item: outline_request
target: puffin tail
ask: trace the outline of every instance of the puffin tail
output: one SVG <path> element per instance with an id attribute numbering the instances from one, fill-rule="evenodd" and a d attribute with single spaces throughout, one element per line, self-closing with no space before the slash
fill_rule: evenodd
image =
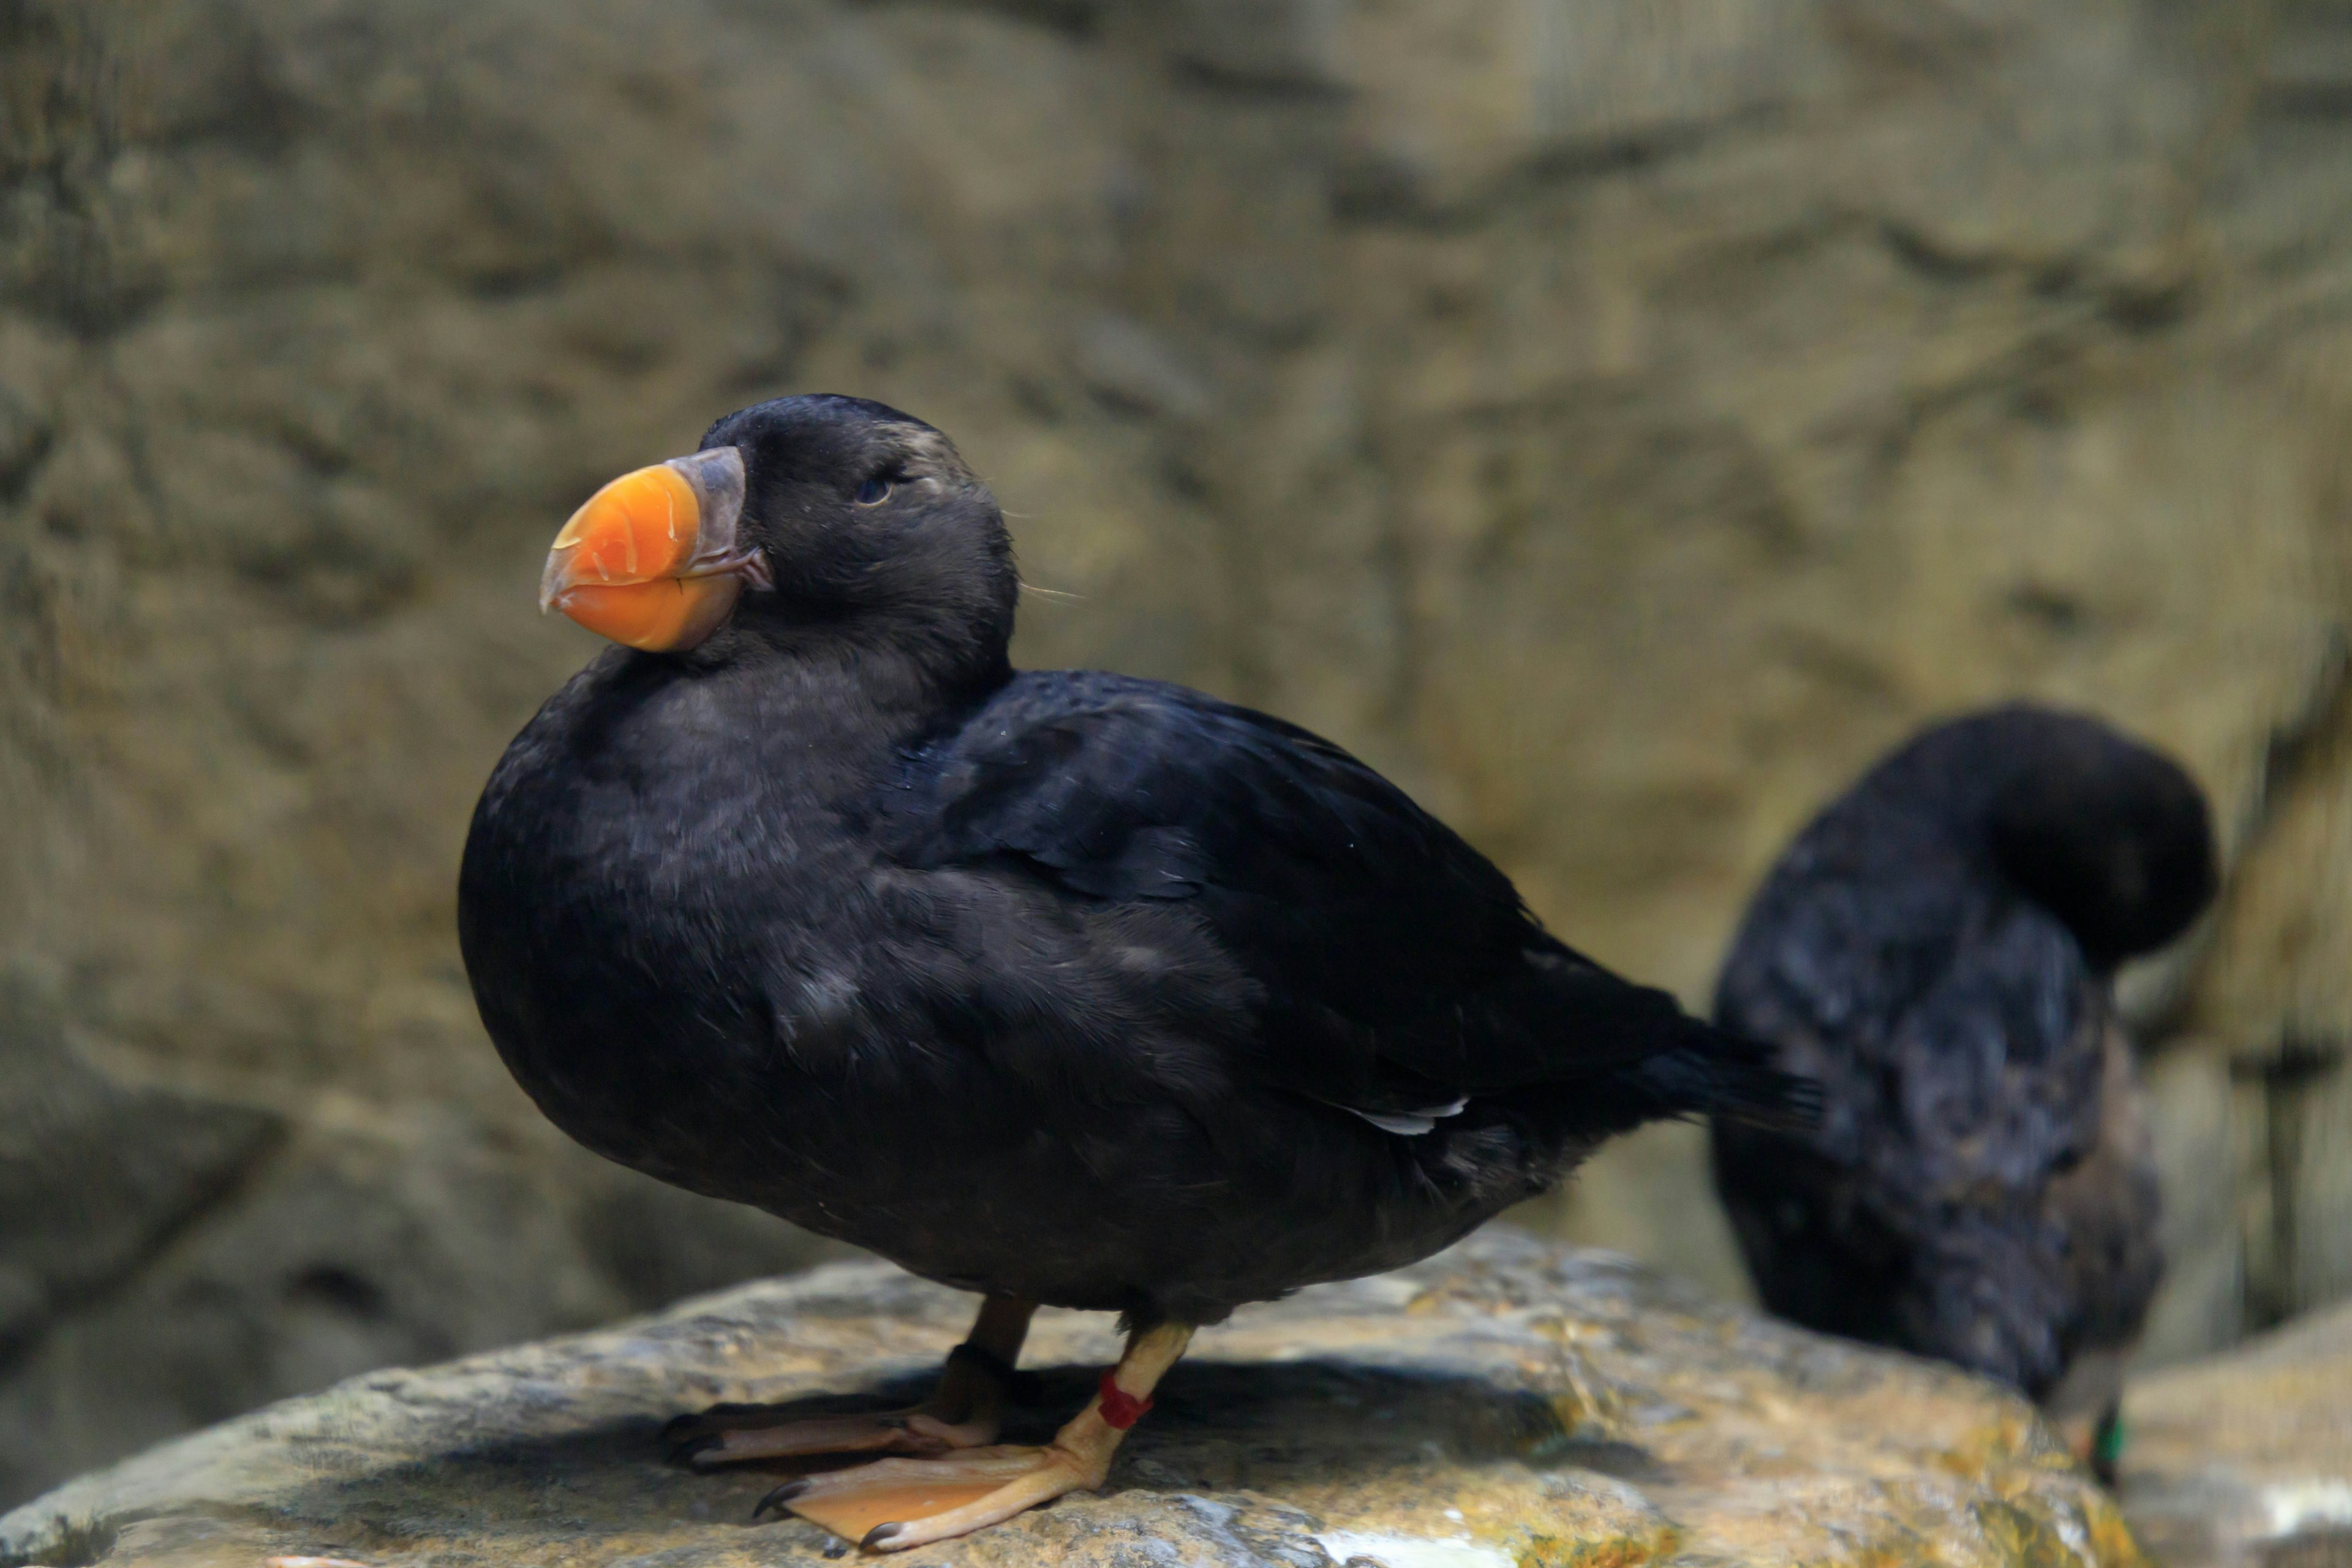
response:
<path id="1" fill-rule="evenodd" d="M 1769 1044 L 1726 1031 L 1695 1018 L 1686 1018 L 1684 1037 L 1673 1047 L 1643 1061 L 1632 1073 L 1668 1114 L 1709 1114 L 1769 1130 L 1801 1132 L 1818 1124 L 1823 1106 L 1821 1086 L 1813 1079 L 1784 1071 L 1774 1065 L 1777 1053 Z"/>

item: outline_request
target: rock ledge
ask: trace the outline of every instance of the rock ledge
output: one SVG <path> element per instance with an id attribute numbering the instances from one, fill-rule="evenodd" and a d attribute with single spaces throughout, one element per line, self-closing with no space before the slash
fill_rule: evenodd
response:
<path id="1" fill-rule="evenodd" d="M 1716 1304 L 1611 1255 L 1559 1248 L 1497 1228 L 1430 1262 L 1391 1276 L 1311 1289 L 1202 1334 L 1126 1448 L 1105 1494 L 1072 1498 L 984 1534 L 907 1553 L 907 1564 L 1183 1564 L 1190 1568 L 1319 1568 L 1370 1562 L 1394 1568 L 1622 1568 L 1642 1563 L 2136 1564 L 2122 1520 L 2019 1400 L 1937 1366 L 1836 1343 Z M 374 1568 L 482 1563 L 694 1568 L 841 1561 L 847 1548 L 804 1522 L 747 1523 L 770 1475 L 696 1476 L 664 1465 L 655 1434 L 667 1415 L 719 1400 L 784 1401 L 823 1392 L 902 1395 L 918 1389 L 965 1327 L 970 1300 L 876 1264 L 845 1264 L 698 1300 L 635 1324 L 420 1370 L 381 1373 L 264 1410 L 81 1479 L 0 1519 L 0 1563 L 251 1567 L 274 1558 L 336 1558 Z M 1082 1398 L 1117 1344 L 1108 1319 L 1046 1312 L 1031 1339 L 1043 1389 L 1012 1436 L 1044 1435 Z"/>

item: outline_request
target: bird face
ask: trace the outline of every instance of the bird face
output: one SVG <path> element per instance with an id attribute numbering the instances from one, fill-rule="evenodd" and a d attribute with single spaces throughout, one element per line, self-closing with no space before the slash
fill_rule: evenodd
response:
<path id="1" fill-rule="evenodd" d="M 541 604 L 617 642 L 652 652 L 685 652 L 734 622 L 780 637 L 851 626 L 918 643 L 988 645 L 1008 637 L 1015 581 L 1000 511 L 944 436 L 919 420 L 863 399 L 813 395 L 750 406 L 715 423 L 695 454 L 625 474 L 593 495 L 559 533 L 542 575 Z"/>

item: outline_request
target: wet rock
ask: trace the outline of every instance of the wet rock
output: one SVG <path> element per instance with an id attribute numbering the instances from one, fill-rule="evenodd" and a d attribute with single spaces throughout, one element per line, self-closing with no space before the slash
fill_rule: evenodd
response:
<path id="1" fill-rule="evenodd" d="M 1204 1568 L 1496 1568 L 1711 1562 L 2122 1567 L 2136 1560 L 2116 1513 L 2019 1400 L 1925 1363 L 1834 1342 L 1718 1306 L 1612 1255 L 1574 1252 L 1496 1231 L 1401 1274 L 1307 1290 L 1202 1333 L 1124 1449 L 1103 1494 L 1076 1496 L 978 1536 L 910 1552 L 907 1562 L 997 1564 L 1182 1563 Z M 636 1324 L 425 1370 L 379 1373 L 257 1413 L 73 1483 L 0 1519 L 0 1551 L 9 1562 L 80 1561 L 175 1568 L 323 1555 L 384 1568 L 423 1563 L 775 1564 L 841 1560 L 846 1549 L 806 1522 L 750 1523 L 772 1474 L 695 1475 L 664 1465 L 656 1434 L 667 1415 L 716 1400 L 784 1401 L 825 1391 L 905 1397 L 965 1329 L 971 1300 L 877 1265 L 852 1263 L 707 1298 Z M 1104 1317 L 1045 1313 L 1025 1361 L 1044 1371 L 1037 1404 L 1016 1414 L 1017 1436 L 1041 1436 L 1082 1399 L 1117 1342 Z"/>
<path id="2" fill-rule="evenodd" d="M 2232 1352 L 2143 1377 L 2127 1389 L 2126 1413 L 2129 1436 L 2122 1477 L 2125 1511 L 2142 1543 L 2162 1568 L 2342 1568 L 2352 1562 L 2352 1307 L 2338 1307 L 2252 1341 Z"/>

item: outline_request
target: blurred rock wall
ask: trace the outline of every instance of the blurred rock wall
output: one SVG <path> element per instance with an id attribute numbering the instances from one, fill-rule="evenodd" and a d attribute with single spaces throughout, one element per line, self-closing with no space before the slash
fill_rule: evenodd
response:
<path id="1" fill-rule="evenodd" d="M 175 1429 L 354 1371 L 576 1325 L 814 1255 L 808 1237 L 605 1168 L 552 1134 L 507 1081 L 475 1024 L 451 936 L 453 868 L 473 794 L 506 739 L 589 646 L 531 611 L 537 563 L 557 523 L 604 477 L 689 447 L 716 414 L 788 389 L 877 395 L 950 430 L 1011 512 L 1030 581 L 1021 656 L 1183 679 L 1325 730 L 1393 773 L 1500 859 L 1568 940 L 1701 1003 L 1739 901 L 1784 838 L 1853 773 L 1925 719 L 2019 692 L 2093 707 L 2179 751 L 2217 795 L 2235 870 L 2211 929 L 2133 985 L 2161 1097 L 2178 1265 L 2157 1349 L 2178 1355 L 2352 1287 L 2352 700 L 2346 693 L 2352 422 L 2352 5 L 2327 0 L 5 0 L 0 15 L 0 1503 Z M 1630 1139 L 1533 1219 L 1740 1289 L 1689 1128 Z"/>

